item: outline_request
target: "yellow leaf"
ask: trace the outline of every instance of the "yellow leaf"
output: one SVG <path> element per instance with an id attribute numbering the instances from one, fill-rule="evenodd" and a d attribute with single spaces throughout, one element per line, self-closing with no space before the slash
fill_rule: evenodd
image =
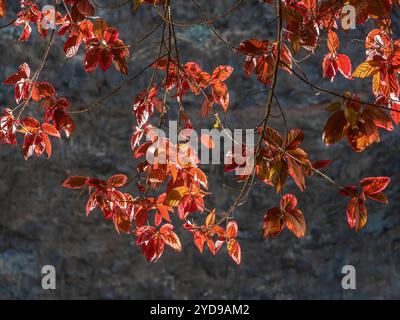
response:
<path id="1" fill-rule="evenodd" d="M 183 186 L 182 186 L 174 189 L 167 193 L 164 203 L 165 204 L 169 206 L 178 206 L 180 202 L 184 195 L 186 195 L 188 192 L 189 191 L 187 187 Z"/>
<path id="2" fill-rule="evenodd" d="M 352 75 L 355 78 L 367 78 L 373 75 L 380 70 L 380 63 L 375 61 L 365 61 L 356 68 Z"/>

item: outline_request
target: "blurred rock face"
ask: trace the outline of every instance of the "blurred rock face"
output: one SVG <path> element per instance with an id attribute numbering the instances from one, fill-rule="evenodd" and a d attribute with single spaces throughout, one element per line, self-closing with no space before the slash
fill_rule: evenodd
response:
<path id="1" fill-rule="evenodd" d="M 207 251 L 201 256 L 194 246 L 191 235 L 178 228 L 185 248 L 180 256 L 167 249 L 159 264 L 147 264 L 132 236 L 116 233 L 112 225 L 104 222 L 99 211 L 86 218 L 84 212 L 84 200 L 76 193 L 60 188 L 60 181 L 73 174 L 107 177 L 120 171 L 132 176 L 135 167 L 131 155 L 129 140 L 135 121 L 130 110 L 135 94 L 147 87 L 148 73 L 91 112 L 76 116 L 77 128 L 73 138 L 55 142 L 53 157 L 49 160 L 43 158 L 24 161 L 20 147 L 0 146 L 0 298 L 57 298 L 207 299 L 225 299 L 400 298 L 400 209 L 398 200 L 400 163 L 399 148 L 399 131 L 382 135 L 382 142 L 369 148 L 362 154 L 354 154 L 344 142 L 327 149 L 321 142 L 322 129 L 328 116 L 323 107 L 334 98 L 321 94 L 317 95 L 309 87 L 280 72 L 277 95 L 286 114 L 289 127 L 298 127 L 306 133 L 305 147 L 313 160 L 332 159 L 334 163 L 325 171 L 342 183 L 357 183 L 362 177 L 386 175 L 393 179 L 387 193 L 391 201 L 389 205 L 368 204 L 368 226 L 358 235 L 348 229 L 345 214 L 346 200 L 339 197 L 336 190 L 317 177 L 308 180 L 308 190 L 302 195 L 290 181 L 287 191 L 296 194 L 307 221 L 307 237 L 300 241 L 285 231 L 277 239 L 261 241 L 262 218 L 267 209 L 277 205 L 278 197 L 272 189 L 260 184 L 255 185 L 246 204 L 234 212 L 240 227 L 239 239 L 243 250 L 242 266 L 236 267 L 224 251 L 214 258 Z M 225 118 L 231 128 L 252 128 L 260 122 L 266 89 L 253 78 L 246 78 L 231 51 L 220 43 L 205 24 L 186 25 L 203 20 L 191 1 L 174 1 L 173 16 L 185 26 L 177 28 L 182 62 L 196 61 L 208 72 L 221 63 L 235 66 L 235 72 L 227 82 L 231 95 L 231 109 Z M 92 74 L 85 74 L 82 67 L 83 51 L 71 60 L 64 59 L 61 40 L 57 39 L 40 79 L 52 82 L 60 95 L 70 99 L 74 108 L 87 105 L 104 95 L 125 79 L 112 69 L 105 74 L 98 70 Z M 275 26 L 271 23 L 271 6 L 262 6 L 254 0 L 239 6 L 235 12 L 214 24 L 224 38 L 237 45 L 243 40 L 252 38 L 269 39 L 274 37 Z M 16 43 L 20 28 L 12 28 L 0 30 L 0 79 L 14 72 L 22 62 L 28 62 L 34 70 L 41 58 L 46 42 L 35 36 L 27 43 Z M 134 15 L 126 5 L 118 10 L 98 10 L 98 14 L 120 29 L 122 39 L 127 43 L 133 44 L 153 28 L 160 20 L 155 10 L 143 7 Z M 224 175 L 222 166 L 206 166 L 213 194 L 209 199 L 208 205 L 222 211 L 231 204 L 240 187 L 231 177 Z M 160 33 L 156 33 L 145 42 L 134 47 L 129 63 L 131 76 L 156 58 Z M 364 60 L 364 50 L 361 42 L 351 40 L 365 38 L 361 31 L 351 31 L 342 42 L 341 48 L 357 64 Z M 321 64 L 322 50 L 301 64 L 312 82 L 329 87 L 330 83 L 322 78 Z M 364 92 L 363 98 L 370 99 L 368 81 L 348 81 L 338 76 L 333 85 L 336 91 Z M 357 291 L 344 291 L 341 287 L 341 268 L 348 263 L 357 269 Z M 41 267 L 50 264 L 57 269 L 57 291 L 44 291 L 41 287 Z M 224 13 L 235 1 L 219 0 L 210 5 L 210 1 L 199 1 L 210 17 Z M 185 98 L 189 115 L 198 120 L 201 100 L 189 95 Z M 0 91 L 1 106 L 13 106 L 13 92 L 3 85 Z M 193 123 L 199 128 L 212 128 L 212 120 Z M 270 125 L 283 129 L 281 120 L 273 119 Z M 393 26 L 398 30 L 397 17 Z M 306 56 L 303 51 L 298 58 Z"/>

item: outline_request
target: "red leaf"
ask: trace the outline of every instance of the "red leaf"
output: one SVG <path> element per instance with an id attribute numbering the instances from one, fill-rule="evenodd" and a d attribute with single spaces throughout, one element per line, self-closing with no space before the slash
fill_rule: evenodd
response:
<path id="1" fill-rule="evenodd" d="M 65 53 L 67 58 L 70 58 L 74 56 L 78 52 L 81 42 L 82 41 L 80 36 L 76 35 L 72 35 L 74 36 L 69 37 L 65 43 L 64 46 L 64 51 Z"/>
<path id="2" fill-rule="evenodd" d="M 51 96 L 55 95 L 56 92 L 54 88 L 50 83 L 44 82 L 38 82 L 33 85 L 32 92 L 32 99 L 37 102 L 45 98 L 51 97 Z"/>
<path id="3" fill-rule="evenodd" d="M 284 225 L 281 212 L 280 209 L 275 207 L 276 208 L 269 209 L 267 213 L 266 213 L 264 217 L 263 230 L 263 236 L 264 238 L 269 237 L 273 237 L 279 235 L 283 229 Z"/>
<path id="4" fill-rule="evenodd" d="M 110 186 L 117 188 L 125 186 L 128 180 L 128 177 L 125 175 L 121 174 L 118 174 L 111 176 L 107 181 Z"/>
<path id="5" fill-rule="evenodd" d="M 367 197 L 372 200 L 382 203 L 387 204 L 389 201 L 387 197 L 381 192 L 373 194 L 366 194 Z"/>
<path id="6" fill-rule="evenodd" d="M 296 149 L 302 142 L 304 138 L 304 133 L 299 129 L 293 129 L 288 132 L 288 133 L 285 140 L 286 149 L 289 150 Z"/>
<path id="7" fill-rule="evenodd" d="M 268 47 L 270 43 L 268 42 L 270 41 L 262 41 L 254 39 L 250 39 L 242 42 L 239 47 L 239 52 L 250 55 L 262 54 Z"/>
<path id="8" fill-rule="evenodd" d="M 100 54 L 99 55 L 99 65 L 103 72 L 106 72 L 110 66 L 113 60 L 113 56 L 106 50 L 101 50 Z"/>
<path id="9" fill-rule="evenodd" d="M 95 12 L 95 10 L 93 6 L 89 1 L 90 0 L 81 0 L 76 2 L 78 3 L 76 4 L 77 8 L 82 15 L 87 16 L 93 16 Z"/>
<path id="10" fill-rule="evenodd" d="M 350 58 L 346 55 L 342 54 L 338 54 L 337 57 L 337 63 L 338 69 L 342 74 L 345 78 L 352 80 L 352 67 Z"/>
<path id="11" fill-rule="evenodd" d="M 61 136 L 58 130 L 52 125 L 48 123 L 43 123 L 42 126 L 42 130 L 46 133 L 52 136 L 59 138 L 61 138 Z"/>
<path id="12" fill-rule="evenodd" d="M 17 73 L 14 74 L 4 80 L 3 83 L 7 85 L 15 84 L 19 81 L 25 79 L 29 79 L 30 75 L 30 68 L 27 63 L 24 63 L 19 66 Z"/>
<path id="13" fill-rule="evenodd" d="M 100 49 L 96 48 L 89 48 L 85 55 L 84 62 L 84 66 L 85 72 L 91 72 L 95 70 L 99 62 Z"/>
<path id="14" fill-rule="evenodd" d="M 343 196 L 355 197 L 357 194 L 357 187 L 352 185 L 351 186 L 347 186 L 339 191 L 339 194 Z"/>
<path id="15" fill-rule="evenodd" d="M 332 161 L 330 160 L 319 160 L 315 162 L 314 162 L 312 166 L 313 166 L 313 168 L 318 170 L 321 169 L 322 169 L 330 165 Z"/>
<path id="16" fill-rule="evenodd" d="M 72 189 L 80 189 L 84 187 L 85 185 L 86 177 L 80 176 L 72 176 L 68 178 L 62 183 L 62 187 Z"/>
<path id="17" fill-rule="evenodd" d="M 290 194 L 287 194 L 283 196 L 280 203 L 281 211 L 284 212 L 289 212 L 297 207 L 297 199 L 294 195 Z"/>
<path id="18" fill-rule="evenodd" d="M 360 199 L 355 197 L 349 200 L 346 213 L 347 215 L 348 225 L 349 223 L 350 228 L 354 228 L 357 232 L 361 230 L 365 225 L 367 221 L 367 211 L 365 205 L 365 203 Z"/>
<path id="19" fill-rule="evenodd" d="M 370 177 L 364 179 L 360 181 L 360 184 L 365 193 L 371 195 L 379 193 L 386 189 L 390 182 L 390 178 L 388 177 Z"/>
<path id="20" fill-rule="evenodd" d="M 229 104 L 229 95 L 228 88 L 225 83 L 224 83 L 218 79 L 213 82 L 212 89 L 212 93 L 215 103 L 219 104 L 223 109 L 226 112 L 228 110 Z"/>
<path id="21" fill-rule="evenodd" d="M 303 214 L 300 210 L 296 209 L 292 210 L 288 213 L 284 215 L 284 219 L 286 227 L 296 235 L 296 237 L 301 238 L 305 236 L 306 230 L 306 225 L 305 220 Z"/>
<path id="22" fill-rule="evenodd" d="M 43 140 L 46 152 L 49 159 L 51 156 L 52 150 L 52 146 L 49 138 L 47 133 L 43 132 L 39 134 Z"/>

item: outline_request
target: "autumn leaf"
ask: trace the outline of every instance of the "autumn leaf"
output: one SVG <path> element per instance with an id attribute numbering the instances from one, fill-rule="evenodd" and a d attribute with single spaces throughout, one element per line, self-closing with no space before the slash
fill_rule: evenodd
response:
<path id="1" fill-rule="evenodd" d="M 166 205 L 173 206 L 173 207 L 178 206 L 183 197 L 189 192 L 188 188 L 184 186 L 180 186 L 180 187 L 175 188 L 168 192 L 166 198 L 164 202 Z"/>
<path id="2" fill-rule="evenodd" d="M 239 243 L 234 239 L 231 240 L 230 239 L 227 245 L 228 253 L 235 263 L 239 265 L 241 262 L 241 249 Z"/>
<path id="3" fill-rule="evenodd" d="M 5 16 L 7 11 L 7 7 L 6 0 L 0 0 L 0 17 L 4 17 Z"/>
<path id="4" fill-rule="evenodd" d="M 67 178 L 62 184 L 62 186 L 65 188 L 76 189 L 80 189 L 84 187 L 87 178 L 82 176 L 74 176 Z"/>
<path id="5" fill-rule="evenodd" d="M 304 237 L 306 232 L 306 225 L 305 220 L 303 214 L 297 207 L 297 198 L 293 195 L 287 194 L 282 197 L 280 204 L 280 208 L 275 207 L 268 210 L 264 217 L 263 230 L 263 238 L 270 237 L 274 237 L 280 234 L 285 226 L 297 237 L 300 238 Z"/>
<path id="6" fill-rule="evenodd" d="M 367 61 L 360 64 L 353 73 L 351 77 L 358 78 L 367 78 L 373 75 L 379 71 L 380 67 L 380 63 L 372 60 L 373 61 Z"/>
<path id="7" fill-rule="evenodd" d="M 118 188 L 126 185 L 127 181 L 128 181 L 128 177 L 122 174 L 116 174 L 118 175 L 114 175 L 107 180 L 108 184 L 116 188 Z"/>
<path id="8" fill-rule="evenodd" d="M 328 48 L 332 53 L 336 53 L 339 49 L 339 38 L 336 32 L 332 31 L 329 31 L 328 34 L 327 44 Z"/>
<path id="9" fill-rule="evenodd" d="M 360 184 L 363 190 L 366 194 L 371 195 L 379 193 L 386 189 L 390 182 L 390 178 L 386 177 L 371 177 L 369 178 L 361 179 Z"/>

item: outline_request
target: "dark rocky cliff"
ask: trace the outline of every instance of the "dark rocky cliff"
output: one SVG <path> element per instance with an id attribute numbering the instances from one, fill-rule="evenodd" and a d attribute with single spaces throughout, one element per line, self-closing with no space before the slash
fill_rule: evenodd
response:
<path id="1" fill-rule="evenodd" d="M 323 108 L 332 98 L 324 94 L 316 95 L 309 87 L 281 72 L 277 94 L 287 115 L 289 126 L 301 128 L 306 134 L 305 146 L 314 160 L 328 158 L 334 161 L 326 172 L 342 183 L 354 183 L 366 176 L 388 175 L 393 179 L 387 194 L 391 200 L 389 205 L 368 204 L 368 225 L 357 235 L 348 228 L 345 215 L 346 200 L 337 196 L 336 190 L 317 177 L 308 180 L 308 189 L 300 198 L 300 207 L 305 214 L 308 227 L 306 239 L 298 240 L 286 231 L 277 239 L 261 241 L 262 217 L 267 209 L 277 204 L 278 199 L 273 190 L 261 185 L 255 185 L 246 204 L 235 212 L 239 224 L 243 258 L 242 266 L 236 267 L 224 252 L 213 258 L 207 251 L 201 256 L 194 246 L 190 235 L 178 229 L 184 245 L 183 254 L 177 255 L 168 249 L 158 264 L 148 264 L 135 245 L 133 237 L 116 233 L 112 225 L 105 223 L 98 212 L 86 219 L 84 212 L 84 200 L 77 198 L 77 194 L 60 188 L 60 182 L 69 175 L 78 174 L 105 177 L 118 172 L 130 174 L 134 171 L 129 142 L 134 120 L 130 109 L 135 95 L 146 87 L 148 75 L 133 83 L 95 110 L 75 117 L 77 128 L 73 138 L 55 143 L 53 156 L 49 161 L 44 158 L 24 160 L 19 147 L 0 146 L 0 298 L 48 298 L 53 299 L 66 298 L 199 299 L 388 298 L 400 298 L 400 208 L 399 204 L 400 142 L 398 128 L 391 134 L 382 133 L 382 142 L 369 148 L 363 154 L 354 154 L 344 142 L 327 149 L 321 142 L 322 129 L 328 115 Z M 230 126 L 236 128 L 250 127 L 258 123 L 263 111 L 259 106 L 266 97 L 257 81 L 245 77 L 231 52 L 219 42 L 205 25 L 178 28 L 183 60 L 193 60 L 210 69 L 220 64 L 229 64 L 235 67 L 235 74 L 228 82 L 231 94 L 231 111 L 227 116 Z M 53 82 L 60 95 L 68 97 L 76 108 L 90 103 L 107 93 L 125 78 L 112 70 L 104 74 L 99 70 L 90 75 L 84 74 L 82 64 L 83 52 L 67 62 L 62 53 L 62 41 L 58 38 L 40 78 Z M 255 1 L 246 1 L 232 14 L 216 23 L 215 27 L 223 37 L 236 44 L 245 38 L 273 38 L 275 27 L 270 23 L 271 9 Z M 10 74 L 24 61 L 33 67 L 38 65 L 46 42 L 35 36 L 27 43 L 20 44 L 16 42 L 20 28 L 0 29 L 0 79 Z M 99 10 L 110 23 L 119 27 L 122 39 L 132 44 L 144 35 L 159 21 L 155 11 L 145 8 L 134 14 L 125 6 L 116 11 Z M 223 210 L 233 201 L 236 192 L 224 186 L 227 180 L 220 166 L 208 166 L 205 170 L 210 173 L 212 194 L 209 204 Z M 129 62 L 130 74 L 134 74 L 156 57 L 158 35 L 154 34 L 147 42 L 134 48 Z M 361 31 L 351 31 L 341 49 L 358 64 L 364 59 L 364 49 L 358 39 L 364 39 Z M 175 20 L 190 23 L 202 19 L 190 1 L 173 1 Z M 329 81 L 321 79 L 321 51 L 306 61 L 303 66 L 311 81 L 329 87 Z M 41 266 L 52 264 L 57 268 L 57 291 L 44 291 L 41 287 Z M 341 287 L 341 267 L 347 264 L 355 265 L 357 272 L 357 291 L 344 291 Z M 348 81 L 340 76 L 334 82 L 335 89 L 370 92 L 368 81 Z M 234 0 L 199 1 L 210 16 L 224 13 Z M 1 106 L 13 105 L 12 90 L 2 85 L 0 92 Z M 191 102 L 190 113 L 197 116 L 201 100 L 188 98 Z M 299 191 L 291 183 L 288 190 L 299 195 Z M 399 30 L 397 17 L 394 22 L 395 30 Z M 210 127 L 213 123 L 203 122 L 203 126 Z"/>

